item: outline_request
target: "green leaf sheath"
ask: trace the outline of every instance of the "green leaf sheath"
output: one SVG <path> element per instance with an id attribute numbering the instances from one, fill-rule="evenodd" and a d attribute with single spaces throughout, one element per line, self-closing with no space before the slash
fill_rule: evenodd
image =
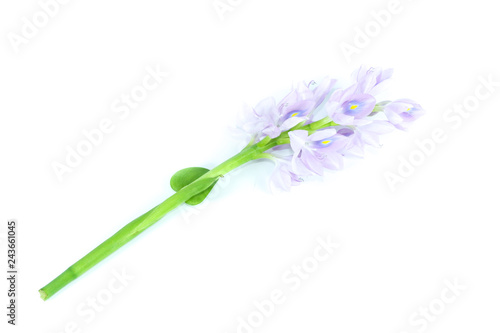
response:
<path id="1" fill-rule="evenodd" d="M 64 287 L 144 231 L 158 221 L 169 212 L 184 203 L 197 204 L 203 201 L 219 178 L 236 168 L 253 160 L 270 156 L 264 152 L 275 146 L 289 143 L 288 132 L 283 132 L 279 137 L 272 139 L 267 138 L 256 144 L 248 146 L 239 153 L 218 166 L 211 170 L 203 168 L 189 168 L 181 170 L 172 177 L 171 184 L 176 193 L 152 209 L 129 223 L 74 264 L 45 286 L 39 290 L 40 295 L 43 300 L 47 300 Z M 312 133 L 319 129 L 335 125 L 334 123 L 325 118 L 309 125 L 301 125 L 298 129 L 307 130 Z"/>
<path id="2" fill-rule="evenodd" d="M 175 173 L 172 177 L 170 183 L 172 189 L 177 192 L 186 186 L 190 184 L 202 176 L 210 170 L 205 168 L 197 167 L 189 167 L 181 170 Z M 205 190 L 192 197 L 186 201 L 186 204 L 193 205 L 197 205 L 204 201 L 215 185 L 216 182 Z"/>

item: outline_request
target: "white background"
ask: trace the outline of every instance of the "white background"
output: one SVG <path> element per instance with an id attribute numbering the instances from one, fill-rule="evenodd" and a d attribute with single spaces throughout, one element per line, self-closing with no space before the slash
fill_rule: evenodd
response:
<path id="1" fill-rule="evenodd" d="M 491 332 L 499 330 L 500 293 L 498 189 L 500 185 L 498 150 L 500 86 L 459 124 L 444 119 L 447 110 L 472 99 L 482 77 L 500 81 L 498 35 L 500 23 L 494 1 L 481 0 L 470 2 L 401 0 L 399 10 L 379 32 L 370 13 L 388 9 L 390 1 L 274 1 L 252 0 L 234 1 L 221 20 L 211 1 L 69 1 L 33 36 L 15 50 L 8 36 L 21 35 L 25 17 L 29 20 L 41 10 L 38 2 L 24 0 L 0 4 L 0 147 L 1 267 L 6 263 L 5 233 L 7 219 L 18 219 L 19 265 L 18 327 L 6 325 L 6 280 L 1 284 L 2 330 L 25 332 L 120 332 L 124 331 L 179 332 L 237 332 L 239 316 L 246 320 L 256 310 L 254 302 L 268 299 L 273 288 L 286 292 L 286 299 L 253 332 Z M 177 170 L 190 166 L 214 167 L 244 146 L 229 131 L 244 102 L 253 105 L 266 96 L 281 97 L 294 82 L 332 75 L 345 81 L 359 64 L 396 68 L 390 97 L 416 99 L 428 112 L 408 133 L 386 135 L 383 148 L 368 153 L 365 159 L 349 161 L 345 170 L 297 187 L 290 193 L 271 193 L 266 187 L 273 163 L 254 163 L 227 177 L 202 208 L 177 210 L 48 301 L 40 300 L 37 290 L 125 224 L 171 195 L 168 178 Z M 67 146 L 74 147 L 85 138 L 81 131 L 95 129 L 103 118 L 110 118 L 116 127 L 60 182 L 51 166 L 55 161 L 64 163 Z M 123 120 L 111 110 L 113 102 L 141 83 L 149 66 L 169 73 L 169 77 Z M 400 156 L 407 159 L 418 149 L 415 141 L 428 140 L 435 129 L 443 129 L 447 138 L 392 192 L 383 174 L 397 171 Z M 316 237 L 335 239 L 341 246 L 294 292 L 282 277 L 293 266 L 309 259 L 317 245 Z M 341 49 L 341 43 L 353 44 L 357 31 L 372 27 L 370 40 L 348 61 Z M 123 270 L 133 278 L 109 300 L 107 288 L 115 273 Z M 467 287 L 441 310 L 447 280 Z M 430 306 L 440 314 L 417 325 L 410 322 L 417 312 Z M 94 296 L 107 302 L 90 318 L 88 302 Z M 85 317 L 77 309 L 87 309 Z"/>

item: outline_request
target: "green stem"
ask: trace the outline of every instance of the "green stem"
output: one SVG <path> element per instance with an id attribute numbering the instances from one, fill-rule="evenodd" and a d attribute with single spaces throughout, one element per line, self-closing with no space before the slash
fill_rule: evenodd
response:
<path id="1" fill-rule="evenodd" d="M 216 182 L 219 178 L 238 167 L 252 160 L 268 157 L 266 151 L 276 146 L 289 143 L 288 131 L 283 133 L 278 137 L 273 139 L 267 138 L 259 143 L 247 146 L 242 151 L 213 169 L 209 171 L 192 183 L 186 186 L 152 209 L 129 223 L 67 269 L 57 277 L 45 286 L 39 290 L 40 295 L 43 300 L 47 300 L 56 293 L 71 282 L 140 234 L 145 230 L 160 220 L 162 217 L 194 196 L 204 191 Z M 323 119 L 314 123 L 300 127 L 299 129 L 307 130 L 312 133 L 319 129 L 334 125 L 333 122 Z"/>

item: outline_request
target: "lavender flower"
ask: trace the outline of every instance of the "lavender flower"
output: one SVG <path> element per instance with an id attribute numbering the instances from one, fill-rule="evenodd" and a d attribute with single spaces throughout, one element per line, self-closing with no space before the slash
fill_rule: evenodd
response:
<path id="1" fill-rule="evenodd" d="M 296 174 L 292 168 L 291 164 L 292 156 L 286 156 L 282 157 L 274 156 L 274 160 L 276 164 L 276 166 L 271 176 L 271 181 L 272 185 L 277 188 L 284 191 L 289 190 L 291 186 L 295 186 L 299 184 L 304 181 L 300 176 Z"/>
<path id="2" fill-rule="evenodd" d="M 275 162 L 276 166 L 270 182 L 277 188 L 288 190 L 292 186 L 300 184 L 305 178 L 315 175 L 323 175 L 325 170 L 335 170 L 343 168 L 343 158 L 353 156 L 362 157 L 366 146 L 380 146 L 380 136 L 396 129 L 405 129 L 424 112 L 420 105 L 408 99 L 399 99 L 392 101 L 377 101 L 377 95 L 387 88 L 393 73 L 392 69 L 368 68 L 364 66 L 353 72 L 351 84 L 345 88 L 334 87 L 337 81 L 326 77 L 318 85 L 301 83 L 278 103 L 271 99 L 267 99 L 258 104 L 255 109 L 250 110 L 250 119 L 239 127 L 253 134 L 254 141 L 264 146 L 271 140 L 281 143 L 270 147 L 266 156 Z"/>
<path id="3" fill-rule="evenodd" d="M 289 133 L 291 147 L 293 151 L 292 165 L 294 170 L 303 175 L 313 174 L 322 175 L 324 168 L 331 169 L 339 168 L 342 162 L 341 155 L 336 153 L 345 146 L 346 142 L 344 135 L 336 135 L 336 130 L 332 128 L 318 131 L 310 135 L 307 130 L 297 130 Z"/>
<path id="4" fill-rule="evenodd" d="M 373 110 L 377 101 L 373 96 L 368 94 L 356 93 L 358 86 L 354 85 L 344 90 L 338 90 L 332 94 L 327 103 L 327 113 L 332 120 L 337 123 L 343 125 L 358 125 L 367 123 L 366 118 Z"/>
<path id="5" fill-rule="evenodd" d="M 252 136 L 254 142 L 258 142 L 267 136 L 271 138 L 275 138 L 285 131 L 289 130 L 302 122 L 308 122 L 310 114 L 322 104 L 326 97 L 332 90 L 336 80 L 326 78 L 318 85 L 313 82 L 306 84 L 303 81 L 278 103 L 272 98 L 267 98 L 262 101 L 254 108 L 246 108 L 244 118 L 239 128 L 244 132 Z"/>
<path id="6" fill-rule="evenodd" d="M 379 68 L 367 68 L 363 66 L 352 74 L 353 84 L 345 89 L 339 89 L 332 94 L 327 104 L 327 112 L 331 119 L 340 125 L 359 125 L 366 124 L 370 122 L 366 117 L 371 114 L 375 107 L 376 103 L 375 95 L 384 90 L 392 75 L 392 69 L 383 70 Z"/>
<path id="7" fill-rule="evenodd" d="M 402 130 L 406 130 L 413 122 L 424 114 L 424 111 L 420 105 L 409 99 L 399 99 L 385 105 L 384 111 L 389 121 L 397 128 Z"/>
<path id="8" fill-rule="evenodd" d="M 358 70 L 353 72 L 352 77 L 355 82 L 357 82 L 357 92 L 360 93 L 370 94 L 374 96 L 382 92 L 386 88 L 393 73 L 393 69 L 369 68 L 362 66 Z"/>

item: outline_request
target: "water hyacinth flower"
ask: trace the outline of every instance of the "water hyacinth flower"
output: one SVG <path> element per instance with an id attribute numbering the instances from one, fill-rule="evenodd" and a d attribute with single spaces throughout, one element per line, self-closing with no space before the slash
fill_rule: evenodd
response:
<path id="1" fill-rule="evenodd" d="M 357 86 L 354 85 L 345 90 L 339 90 L 333 93 L 328 102 L 328 114 L 332 120 L 341 125 L 359 125 L 367 122 L 366 118 L 373 110 L 377 101 L 374 96 L 367 94 L 363 94 L 355 93 Z"/>
<path id="2" fill-rule="evenodd" d="M 245 107 L 245 112 L 239 128 L 257 142 L 266 137 L 275 138 L 283 132 L 288 130 L 301 122 L 308 120 L 311 113 L 324 101 L 326 97 L 331 91 L 336 81 L 327 77 L 317 86 L 314 81 L 307 84 L 302 82 L 278 103 L 271 97 L 262 100 L 255 108 Z"/>
<path id="3" fill-rule="evenodd" d="M 320 82 L 300 83 L 278 102 L 273 98 L 265 99 L 254 107 L 246 107 L 244 117 L 238 128 L 248 136 L 247 146 L 237 154 L 211 170 L 200 167 L 192 167 L 180 170 L 171 177 L 170 184 L 175 193 L 152 209 L 129 223 L 38 291 L 44 301 L 158 221 L 169 212 L 183 204 L 196 205 L 202 203 L 221 177 L 242 165 L 254 160 L 269 159 L 275 161 L 275 168 L 270 178 L 270 182 L 274 187 L 285 190 L 302 183 L 309 177 L 323 175 L 326 170 L 342 169 L 344 158 L 352 156 L 362 156 L 367 145 L 378 146 L 380 136 L 397 129 L 405 130 L 425 112 L 420 105 L 410 99 L 398 99 L 391 101 L 377 101 L 377 95 L 386 89 L 392 75 L 391 69 L 361 67 L 353 73 L 351 84 L 344 88 L 336 86 L 336 80 L 329 78 L 324 79 Z"/>
<path id="4" fill-rule="evenodd" d="M 408 99 L 400 99 L 391 102 L 385 105 L 384 109 L 388 119 L 396 128 L 404 130 L 410 126 L 412 122 L 419 118 L 424 112 L 420 105 Z"/>
<path id="5" fill-rule="evenodd" d="M 375 96 L 384 90 L 387 86 L 393 73 L 393 69 L 372 68 L 368 68 L 365 66 L 361 66 L 357 71 L 353 72 L 352 77 L 353 81 L 357 82 L 357 93 L 369 94 Z"/>
<path id="6" fill-rule="evenodd" d="M 294 153 L 292 159 L 293 170 L 295 170 L 300 174 L 307 175 L 310 173 L 318 175 L 323 175 L 323 169 L 340 169 L 342 161 L 341 155 L 337 152 L 345 146 L 346 137 L 342 135 L 336 135 L 336 129 L 324 129 L 309 135 L 308 131 L 304 130 L 297 130 L 289 133 L 291 147 Z"/>

